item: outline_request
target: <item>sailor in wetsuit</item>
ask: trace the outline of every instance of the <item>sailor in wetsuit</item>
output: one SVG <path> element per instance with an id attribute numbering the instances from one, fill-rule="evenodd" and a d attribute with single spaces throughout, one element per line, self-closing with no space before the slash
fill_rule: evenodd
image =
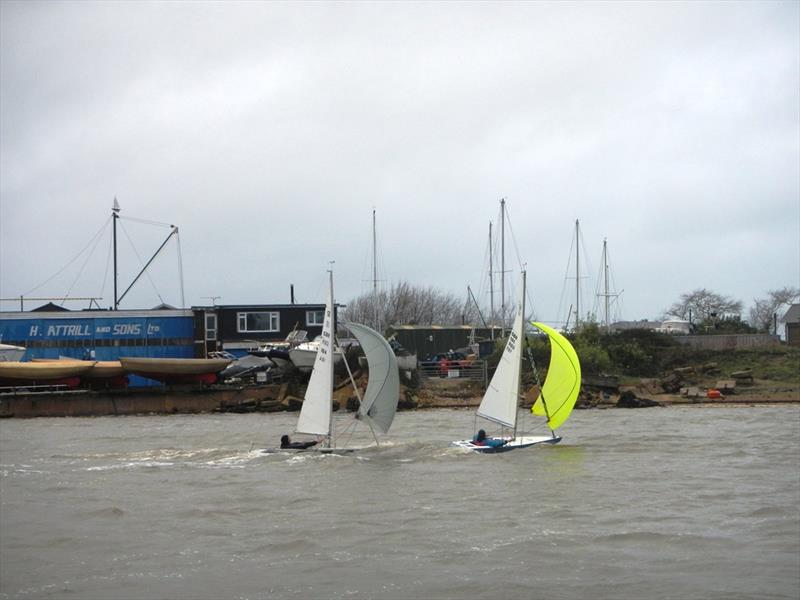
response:
<path id="1" fill-rule="evenodd" d="M 485 430 L 480 429 L 472 441 L 473 445 L 478 446 L 500 447 L 506 444 L 507 440 L 500 439 L 494 438 L 487 438 Z"/>
<path id="2" fill-rule="evenodd" d="M 306 449 L 313 446 L 317 444 L 317 441 L 299 442 L 292 442 L 288 434 L 284 434 L 281 438 L 281 449 Z"/>

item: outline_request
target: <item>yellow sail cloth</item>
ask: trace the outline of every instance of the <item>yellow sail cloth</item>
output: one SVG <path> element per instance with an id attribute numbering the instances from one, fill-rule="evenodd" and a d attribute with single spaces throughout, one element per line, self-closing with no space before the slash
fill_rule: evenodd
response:
<path id="1" fill-rule="evenodd" d="M 531 324 L 546 333 L 550 341 L 551 349 L 550 363 L 541 393 L 533 405 L 531 410 L 534 414 L 548 417 L 548 424 L 551 429 L 555 430 L 566 421 L 572 411 L 580 390 L 581 374 L 580 362 L 574 349 L 568 340 L 558 332 L 543 324 L 536 322 L 531 322 Z"/>

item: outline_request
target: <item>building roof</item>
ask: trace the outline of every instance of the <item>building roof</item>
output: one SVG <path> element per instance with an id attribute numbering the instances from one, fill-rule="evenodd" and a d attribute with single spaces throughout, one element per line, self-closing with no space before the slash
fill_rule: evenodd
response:
<path id="1" fill-rule="evenodd" d="M 34 309 L 30 312 L 56 312 L 69 311 L 69 309 L 59 305 L 57 305 L 52 302 L 48 302 L 48 303 Z"/>
<path id="2" fill-rule="evenodd" d="M 800 304 L 792 304 L 780 320 L 785 323 L 796 323 L 800 322 Z"/>
<path id="3" fill-rule="evenodd" d="M 230 304 L 202 305 L 196 305 L 192 306 L 192 310 L 245 310 L 249 311 L 260 310 L 306 309 L 320 309 L 325 307 L 325 302 L 320 303 L 290 304 Z M 341 308 L 338 304 L 336 308 Z"/>

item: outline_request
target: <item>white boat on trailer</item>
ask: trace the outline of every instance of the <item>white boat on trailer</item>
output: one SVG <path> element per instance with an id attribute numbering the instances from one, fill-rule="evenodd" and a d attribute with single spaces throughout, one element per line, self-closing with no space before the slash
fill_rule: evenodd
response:
<path id="1" fill-rule="evenodd" d="M 514 323 L 499 364 L 475 415 L 501 426 L 501 431 L 496 436 L 486 437 L 483 428 L 472 439 L 454 441 L 451 445 L 483 453 L 497 453 L 544 444 L 555 444 L 562 440 L 554 431 L 569 417 L 580 390 L 580 363 L 574 349 L 565 337 L 553 329 L 541 323 L 535 322 L 530 323 L 548 335 L 551 347 L 550 365 L 539 396 L 532 407 L 532 414 L 546 417 L 546 424 L 550 430 L 550 435 L 531 435 L 520 431 L 518 420 L 520 397 L 519 391 L 521 367 L 523 356 L 523 344 L 527 343 L 524 330 L 525 292 L 526 275 L 524 270 L 521 277 L 521 290 Z"/>

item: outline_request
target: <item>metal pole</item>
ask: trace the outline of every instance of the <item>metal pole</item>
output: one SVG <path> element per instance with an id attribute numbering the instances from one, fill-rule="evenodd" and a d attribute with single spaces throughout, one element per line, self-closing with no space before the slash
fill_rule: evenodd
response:
<path id="1" fill-rule="evenodd" d="M 115 196 L 112 210 L 113 232 L 113 282 L 114 292 L 113 309 L 118 310 L 118 279 L 117 256 L 117 221 L 119 218 L 120 207 Z"/>
<path id="2" fill-rule="evenodd" d="M 521 313 L 523 318 L 522 321 L 522 329 L 521 334 L 527 345 L 527 337 L 525 334 L 525 309 L 526 287 L 526 271 L 522 270 L 522 300 Z M 519 380 L 516 392 L 516 399 L 514 421 L 513 439 L 516 439 L 517 427 L 517 417 L 519 410 Z M 517 340 L 517 344 L 522 343 L 523 340 Z"/>
<path id="3" fill-rule="evenodd" d="M 495 317 L 493 292 L 493 260 L 492 237 L 492 223 L 490 220 L 489 227 L 489 277 L 490 299 L 491 329 L 491 340 L 494 341 L 495 337 L 495 333 L 494 331 L 496 322 Z"/>
<path id="4" fill-rule="evenodd" d="M 610 331 L 609 301 L 608 274 L 607 249 L 607 242 L 604 238 L 603 247 L 604 280 L 605 302 L 605 316 L 606 330 Z"/>
<path id="5" fill-rule="evenodd" d="M 329 286 L 331 302 L 331 333 L 332 337 L 330 341 L 331 345 L 331 354 L 329 358 L 330 366 L 325 366 L 333 371 L 333 366 L 335 362 L 335 353 L 336 321 L 335 317 L 336 313 L 336 306 L 333 291 L 333 272 L 332 267 L 333 261 L 331 261 L 331 268 L 329 271 Z M 328 447 L 333 447 L 333 412 L 331 409 L 329 417 Z M 342 356 L 344 357 L 346 363 L 346 357 Z"/>
<path id="6" fill-rule="evenodd" d="M 580 320 L 580 285 L 579 262 L 579 221 L 576 219 L 575 227 L 576 225 L 576 311 L 575 328 L 578 329 Z"/>
<path id="7" fill-rule="evenodd" d="M 376 238 L 376 211 L 373 207 L 373 221 L 372 225 L 373 241 L 373 303 L 375 323 L 375 330 L 380 331 L 377 282 L 377 261 Z"/>
<path id="8" fill-rule="evenodd" d="M 173 228 L 167 237 L 135 278 L 122 295 L 117 301 L 121 301 L 127 294 L 147 269 L 160 252 L 165 246 L 173 235 L 177 235 L 178 231 L 178 228 L 173 226 Z"/>
<path id="9" fill-rule="evenodd" d="M 506 316 L 505 309 L 505 270 L 504 247 L 504 234 L 505 212 L 505 199 L 501 199 L 501 332 L 504 337 L 505 321 Z"/>

